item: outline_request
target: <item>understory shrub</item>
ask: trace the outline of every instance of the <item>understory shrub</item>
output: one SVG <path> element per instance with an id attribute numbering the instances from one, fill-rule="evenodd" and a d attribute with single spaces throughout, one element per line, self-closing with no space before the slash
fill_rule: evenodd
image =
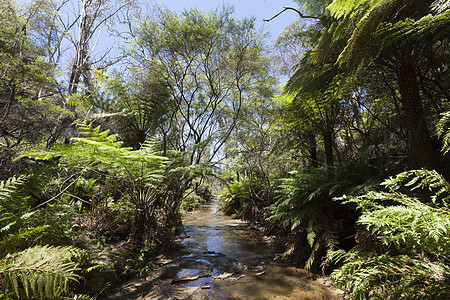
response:
<path id="1" fill-rule="evenodd" d="M 234 218 L 238 218 L 245 219 L 264 227 L 268 230 L 270 230 L 266 219 L 269 215 L 269 211 L 266 207 L 272 203 L 273 203 L 273 180 L 257 172 L 254 172 L 248 175 L 238 179 L 228 179 L 227 185 L 223 191 L 219 194 L 219 199 L 221 203 L 222 212 L 223 211 Z"/>
<path id="2" fill-rule="evenodd" d="M 93 129 L 92 124 L 82 123 L 78 124 L 82 137 L 72 139 L 72 144 L 56 144 L 49 150 L 38 151 L 22 154 L 19 158 L 37 159 L 45 161 L 57 159 L 62 170 L 69 170 L 66 187 L 62 194 L 66 197 L 87 203 L 93 211 L 101 204 L 108 205 L 105 200 L 115 196 L 105 191 L 105 187 L 113 188 L 114 184 L 119 184 L 120 190 L 118 197 L 126 199 L 131 205 L 129 209 L 133 210 L 132 225 L 129 232 L 132 239 L 138 244 L 153 239 L 156 233 L 160 231 L 158 227 L 158 205 L 164 201 L 160 199 L 164 197 L 166 185 L 162 182 L 170 176 L 168 171 L 172 162 L 168 157 L 158 155 L 158 142 L 152 140 L 145 142 L 139 150 L 135 150 L 122 146 L 123 142 L 117 141 L 117 135 L 110 135 L 108 131 L 101 132 L 99 127 Z M 98 191 L 103 192 L 103 199 Z"/>

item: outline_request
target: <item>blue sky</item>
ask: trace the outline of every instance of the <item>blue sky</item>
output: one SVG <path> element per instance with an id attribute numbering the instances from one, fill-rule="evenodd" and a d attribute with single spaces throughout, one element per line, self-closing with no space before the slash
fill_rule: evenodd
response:
<path id="1" fill-rule="evenodd" d="M 298 15 L 293 11 L 287 11 L 275 19 L 269 22 L 264 22 L 263 19 L 269 19 L 283 9 L 284 6 L 297 8 L 299 6 L 291 0 L 156 0 L 157 3 L 170 9 L 177 12 L 194 7 L 204 11 L 212 10 L 225 4 L 234 6 L 235 10 L 235 14 L 237 18 L 256 16 L 256 24 L 258 28 L 263 28 L 271 34 L 271 40 L 275 40 L 276 38 L 288 24 L 298 19 Z"/>

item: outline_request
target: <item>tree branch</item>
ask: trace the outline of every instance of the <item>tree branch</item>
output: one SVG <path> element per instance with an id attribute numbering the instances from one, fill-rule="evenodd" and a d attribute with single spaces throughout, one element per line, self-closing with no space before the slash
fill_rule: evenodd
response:
<path id="1" fill-rule="evenodd" d="M 284 12 L 288 10 L 292 10 L 298 13 L 301 18 L 305 18 L 316 19 L 320 20 L 320 18 L 315 16 L 307 16 L 303 15 L 303 13 L 296 9 L 291 7 L 284 7 L 284 9 L 274 16 L 272 18 L 268 19 L 263 19 L 263 21 L 268 22 L 274 19 L 280 15 Z"/>

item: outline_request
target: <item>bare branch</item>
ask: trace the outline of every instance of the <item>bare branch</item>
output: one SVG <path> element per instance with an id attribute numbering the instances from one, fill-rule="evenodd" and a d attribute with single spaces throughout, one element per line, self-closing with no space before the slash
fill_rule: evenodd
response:
<path id="1" fill-rule="evenodd" d="M 263 19 L 263 21 L 268 22 L 269 22 L 274 19 L 280 15 L 284 12 L 288 10 L 292 10 L 298 13 L 301 18 L 308 19 L 315 19 L 320 20 L 320 17 L 314 16 L 306 16 L 300 11 L 294 8 L 290 7 L 284 7 L 284 9 L 274 16 L 272 18 L 268 19 Z"/>

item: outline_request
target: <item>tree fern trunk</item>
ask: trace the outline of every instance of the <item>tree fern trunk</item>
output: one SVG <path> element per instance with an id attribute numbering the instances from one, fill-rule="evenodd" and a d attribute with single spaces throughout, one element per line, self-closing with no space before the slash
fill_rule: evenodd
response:
<path id="1" fill-rule="evenodd" d="M 324 145 L 326 158 L 326 162 L 327 166 L 332 166 L 334 165 L 333 150 L 333 134 L 330 132 L 326 132 L 328 133 L 324 133 L 323 137 L 324 141 Z"/>
<path id="2" fill-rule="evenodd" d="M 360 133 L 364 133 L 364 124 L 360 106 L 358 101 L 358 97 L 355 91 L 352 91 L 350 94 L 350 100 L 355 119 L 356 125 L 357 128 Z"/>
<path id="3" fill-rule="evenodd" d="M 408 166 L 412 169 L 424 167 L 427 168 L 433 168 L 435 160 L 430 136 L 428 131 L 426 118 L 424 113 L 417 81 L 417 76 L 412 59 L 403 59 L 400 63 L 397 72 L 398 81 L 401 97 L 401 101 L 405 115 L 407 127 L 409 134 L 408 159 Z"/>
<path id="4" fill-rule="evenodd" d="M 133 238 L 137 245 L 143 244 L 144 240 L 144 236 L 146 229 L 147 216 L 146 209 L 145 205 L 142 203 L 137 203 L 135 208 L 134 219 Z"/>
<path id="5" fill-rule="evenodd" d="M 310 163 L 312 168 L 318 168 L 317 146 L 315 134 L 311 132 L 309 133 L 308 134 L 308 148 Z"/>

